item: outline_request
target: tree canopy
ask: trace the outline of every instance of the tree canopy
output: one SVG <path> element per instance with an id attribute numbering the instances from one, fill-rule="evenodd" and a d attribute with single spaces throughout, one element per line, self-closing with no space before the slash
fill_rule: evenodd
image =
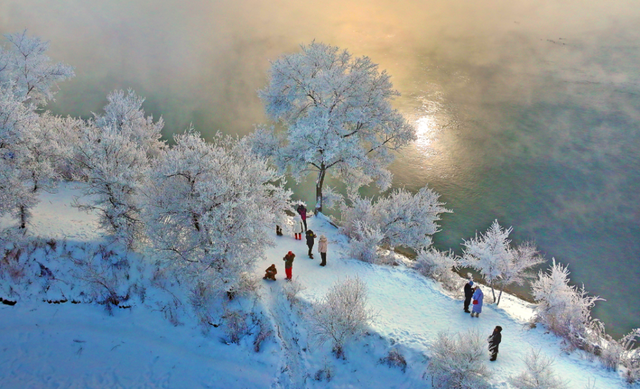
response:
<path id="1" fill-rule="evenodd" d="M 393 159 L 393 152 L 415 140 L 415 130 L 391 104 L 391 100 L 400 94 L 391 87 L 390 76 L 367 57 L 354 57 L 346 50 L 313 41 L 310 45 L 301 47 L 301 52 L 282 56 L 272 63 L 270 84 L 258 93 L 265 103 L 267 113 L 284 131 L 263 127 L 258 128 L 253 136 L 254 149 L 260 153 L 272 157 L 277 167 L 282 171 L 289 170 L 295 179 L 299 180 L 311 172 L 317 172 L 316 191 L 316 209 L 321 212 L 323 199 L 322 188 L 328 171 L 352 188 L 358 188 L 375 180 L 380 189 L 387 189 L 391 183 L 391 173 L 385 168 Z"/>

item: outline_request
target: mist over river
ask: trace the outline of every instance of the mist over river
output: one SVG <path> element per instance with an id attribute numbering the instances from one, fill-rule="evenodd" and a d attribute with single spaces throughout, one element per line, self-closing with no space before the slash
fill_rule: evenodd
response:
<path id="1" fill-rule="evenodd" d="M 439 250 L 451 248 L 459 253 L 461 241 L 485 230 L 495 218 L 505 227 L 513 226 L 513 243 L 532 240 L 547 259 L 569 264 L 572 281 L 608 301 L 598 303 L 593 314 L 604 321 L 608 332 L 617 337 L 640 325 L 640 7 L 635 0 L 604 2 L 569 0 L 503 0 L 476 2 L 461 0 L 369 0 L 365 1 L 223 0 L 1 0 L 0 5 L 0 33 L 26 32 L 51 42 L 50 57 L 74 66 L 77 77 L 60 84 L 60 91 L 49 109 L 58 114 L 87 117 L 102 110 L 110 90 L 131 88 L 146 98 L 145 112 L 165 119 L 164 135 L 168 138 L 192 125 L 208 139 L 217 131 L 246 136 L 256 124 L 268 122 L 256 91 L 266 86 L 270 61 L 314 40 L 345 48 L 357 56 L 367 55 L 390 74 L 395 88 L 403 95 L 393 103 L 418 130 L 419 140 L 400 154 L 392 166 L 394 185 L 414 191 L 428 183 L 454 213 L 445 215 L 434 243 Z M 314 205 L 310 179 L 296 188 L 296 196 Z"/>

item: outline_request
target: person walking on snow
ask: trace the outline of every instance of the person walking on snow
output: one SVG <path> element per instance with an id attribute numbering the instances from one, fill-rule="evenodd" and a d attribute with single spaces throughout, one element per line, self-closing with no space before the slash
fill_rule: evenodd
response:
<path id="1" fill-rule="evenodd" d="M 303 203 L 301 203 L 296 209 L 301 218 L 304 225 L 304 231 L 307 231 L 307 224 L 306 220 L 307 216 L 307 209 Z"/>
<path id="2" fill-rule="evenodd" d="M 320 266 L 325 266 L 326 264 L 327 247 L 328 245 L 327 239 L 325 235 L 321 235 L 319 239 L 318 250 L 318 251 L 321 255 L 321 259 L 322 259 Z"/>
<path id="3" fill-rule="evenodd" d="M 474 284 L 472 280 L 468 280 L 470 281 L 464 285 L 464 293 L 465 297 L 464 302 L 464 312 L 469 313 L 470 313 L 469 308 L 470 303 L 474 292 L 473 285 Z"/>
<path id="4" fill-rule="evenodd" d="M 314 232 L 310 229 L 309 228 L 306 232 L 306 240 L 308 248 L 308 254 L 309 258 L 313 259 L 313 256 L 312 249 L 314 245 L 314 239 L 317 237 Z"/>
<path id="5" fill-rule="evenodd" d="M 473 318 L 475 313 L 475 317 L 478 317 L 482 310 L 483 298 L 483 293 L 479 286 L 476 286 L 475 291 L 473 294 L 472 298 L 473 302 L 473 306 L 471 314 L 471 318 L 472 316 Z"/>
<path id="6" fill-rule="evenodd" d="M 296 214 L 294 218 L 293 230 L 294 234 L 296 240 L 301 240 L 302 238 L 302 232 L 304 232 L 304 228 L 300 214 Z"/>
<path id="7" fill-rule="evenodd" d="M 290 281 L 292 280 L 292 267 L 295 256 L 296 255 L 292 252 L 290 251 L 284 256 L 283 261 L 285 261 L 285 267 L 286 279 Z"/>
<path id="8" fill-rule="evenodd" d="M 490 361 L 496 361 L 499 349 L 499 345 L 501 341 L 501 336 L 502 326 L 496 326 L 492 334 L 488 337 L 488 341 L 489 345 L 488 347 L 490 352 Z"/>

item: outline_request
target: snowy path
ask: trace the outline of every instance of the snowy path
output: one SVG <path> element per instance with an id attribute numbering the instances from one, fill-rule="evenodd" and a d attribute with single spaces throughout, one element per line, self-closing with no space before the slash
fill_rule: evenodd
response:
<path id="1" fill-rule="evenodd" d="M 284 359 L 277 378 L 275 387 L 281 387 L 289 389 L 293 389 L 304 388 L 306 379 L 305 356 L 301 346 L 302 340 L 295 321 L 290 319 L 293 314 L 291 305 L 287 300 L 283 288 L 283 277 L 278 277 L 281 282 L 263 281 L 262 293 L 264 306 L 269 312 L 274 324 L 276 335 L 282 348 L 282 352 Z"/>
<path id="2" fill-rule="evenodd" d="M 319 255 L 314 253 L 316 259 L 308 259 L 305 241 L 297 241 L 288 236 L 278 237 L 277 247 L 269 250 L 267 262 L 283 267 L 277 262 L 289 249 L 296 254 L 293 270 L 294 277 L 307 288 L 300 293 L 301 298 L 309 302 L 318 301 L 333 283 L 347 277 L 358 276 L 367 283 L 369 290 L 369 305 L 377 314 L 371 326 L 374 331 L 394 344 L 405 346 L 417 354 L 429 355 L 429 343 L 434 340 L 439 332 L 446 331 L 454 333 L 470 330 L 477 331 L 483 339 L 489 336 L 497 324 L 503 327 L 503 338 L 498 359 L 495 363 L 487 362 L 497 387 L 507 387 L 507 378 L 524 370 L 523 359 L 528 351 L 542 349 L 547 356 L 555 359 L 554 369 L 570 382 L 569 387 L 585 388 L 589 380 L 595 380 L 597 388 L 611 388 L 620 387 L 621 381 L 617 374 L 602 369 L 600 363 L 590 358 L 589 354 L 578 351 L 569 354 L 562 349 L 562 340 L 546 332 L 541 328 L 530 329 L 526 320 L 531 314 L 531 305 L 504 294 L 500 308 L 486 303 L 479 318 L 472 318 L 462 310 L 462 302 L 445 295 L 434 281 L 418 275 L 412 270 L 402 267 L 379 266 L 343 258 L 346 247 L 346 238 L 338 234 L 335 228 L 321 218 L 312 218 L 307 221 L 317 235 L 324 234 L 329 237 L 328 267 L 319 267 Z M 485 287 L 485 296 L 490 295 L 490 290 Z M 492 300 L 488 296 L 485 301 Z"/>

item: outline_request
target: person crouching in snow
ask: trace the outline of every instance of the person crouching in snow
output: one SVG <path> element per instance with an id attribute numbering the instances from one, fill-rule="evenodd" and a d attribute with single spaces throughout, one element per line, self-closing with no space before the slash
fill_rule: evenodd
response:
<path id="1" fill-rule="evenodd" d="M 499 345 L 501 341 L 501 336 L 502 326 L 496 326 L 492 334 L 487 338 L 489 345 L 488 347 L 490 352 L 490 361 L 496 361 L 499 349 Z"/>
<path id="2" fill-rule="evenodd" d="M 300 215 L 296 214 L 294 218 L 293 230 L 295 237 L 296 240 L 301 240 L 302 238 L 302 234 L 304 231 L 304 226 Z"/>
<path id="3" fill-rule="evenodd" d="M 275 264 L 272 264 L 271 266 L 267 268 L 265 272 L 265 277 L 264 275 L 263 279 L 267 279 L 275 281 L 276 280 L 275 275 L 277 274 L 277 270 Z"/>
<path id="4" fill-rule="evenodd" d="M 472 316 L 473 318 L 475 313 L 475 317 L 478 317 L 482 310 L 483 298 L 483 293 L 479 286 L 477 286 L 474 293 L 472 297 L 473 301 L 473 306 L 471 314 L 471 318 Z"/>
<path id="5" fill-rule="evenodd" d="M 328 245 L 326 236 L 322 235 L 319 237 L 318 251 L 321 255 L 321 259 L 322 259 L 320 266 L 325 266 L 326 264 L 327 247 Z"/>
<path id="6" fill-rule="evenodd" d="M 317 236 L 315 234 L 312 230 L 308 229 L 306 232 L 306 241 L 308 248 L 308 254 L 309 258 L 313 259 L 314 257 L 313 256 L 312 249 L 314 245 L 314 241 Z"/>
<path id="7" fill-rule="evenodd" d="M 295 256 L 296 255 L 292 252 L 290 251 L 284 256 L 283 261 L 285 261 L 285 267 L 286 279 L 290 281 L 291 279 L 292 281 L 292 267 Z"/>
<path id="8" fill-rule="evenodd" d="M 470 303 L 474 292 L 473 285 L 474 284 L 472 280 L 468 280 L 470 281 L 464 285 L 464 296 L 465 294 L 464 306 L 463 308 L 465 313 L 470 313 L 469 308 Z"/>

